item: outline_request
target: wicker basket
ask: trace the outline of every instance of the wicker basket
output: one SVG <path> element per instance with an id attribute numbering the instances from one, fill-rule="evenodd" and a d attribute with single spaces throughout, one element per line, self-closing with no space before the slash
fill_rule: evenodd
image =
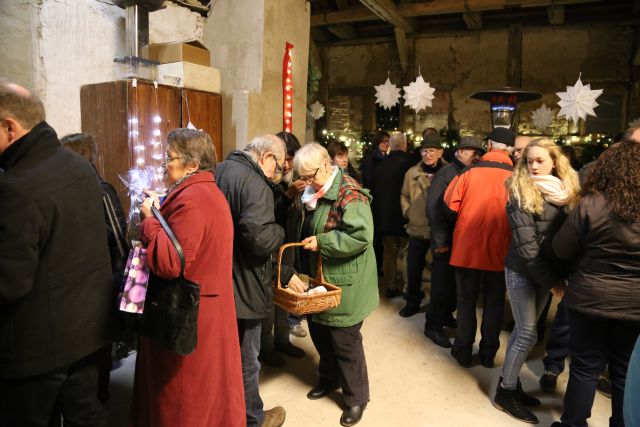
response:
<path id="1" fill-rule="evenodd" d="M 277 271 L 277 279 L 274 285 L 275 290 L 274 297 L 274 304 L 291 313 L 299 316 L 302 315 L 322 312 L 338 306 L 340 302 L 341 294 L 341 289 L 333 284 L 327 283 L 324 279 L 322 269 L 322 256 L 318 255 L 317 259 L 316 278 L 310 278 L 310 287 L 323 286 L 327 289 L 327 293 L 320 293 L 311 295 L 298 293 L 282 287 L 281 279 L 282 256 L 285 249 L 297 246 L 304 246 L 304 243 L 290 243 L 284 245 L 279 249 Z"/>

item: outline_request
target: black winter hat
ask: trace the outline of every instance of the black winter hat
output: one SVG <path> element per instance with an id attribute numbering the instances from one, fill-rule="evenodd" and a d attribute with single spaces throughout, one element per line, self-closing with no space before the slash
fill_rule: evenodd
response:
<path id="1" fill-rule="evenodd" d="M 496 127 L 487 135 L 487 139 L 510 146 L 514 146 L 517 134 L 513 131 L 509 129 L 502 127 Z"/>

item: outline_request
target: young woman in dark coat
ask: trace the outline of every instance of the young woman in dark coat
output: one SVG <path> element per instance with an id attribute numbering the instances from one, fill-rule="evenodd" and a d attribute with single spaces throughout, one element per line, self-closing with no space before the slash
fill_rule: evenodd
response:
<path id="1" fill-rule="evenodd" d="M 529 353 L 537 341 L 537 320 L 547 301 L 550 289 L 559 285 L 562 279 L 542 252 L 541 243 L 546 238 L 552 237 L 566 217 L 566 213 L 577 204 L 579 187 L 577 175 L 566 158 L 552 140 L 545 138 L 538 138 L 530 142 L 514 169 L 512 177 L 507 181 L 509 196 L 507 211 L 512 237 L 505 263 L 505 280 L 515 322 L 515 327 L 509 341 L 500 380 L 493 403 L 495 407 L 524 422 L 537 423 L 539 419 L 525 406 L 535 406 L 541 404 L 538 400 L 527 395 L 522 391 L 518 377 L 520 371 Z"/>
<path id="2" fill-rule="evenodd" d="M 577 268 L 570 277 L 565 295 L 565 302 L 569 311 L 571 362 L 569 380 L 564 400 L 564 411 L 560 421 L 551 426 L 586 426 L 590 415 L 599 375 L 608 362 L 612 391 L 612 409 L 611 426 L 624 426 L 623 407 L 626 374 L 633 347 L 640 333 L 640 170 L 637 164 L 640 152 L 640 128 L 628 130 L 622 143 L 603 153 L 594 166 L 585 183 L 581 199 L 553 240 L 553 252 L 562 260 L 576 260 Z"/>

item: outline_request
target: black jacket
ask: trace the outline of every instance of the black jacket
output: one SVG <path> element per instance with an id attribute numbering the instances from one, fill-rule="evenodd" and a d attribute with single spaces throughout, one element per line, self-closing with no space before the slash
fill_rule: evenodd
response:
<path id="1" fill-rule="evenodd" d="M 362 184 L 364 188 L 372 189 L 374 184 L 374 179 L 375 173 L 377 166 L 387 157 L 382 152 L 373 146 L 370 151 L 366 153 L 362 160 L 361 167 L 361 174 Z"/>
<path id="2" fill-rule="evenodd" d="M 632 223 L 622 223 L 609 208 L 605 195 L 599 193 L 583 197 L 553 239 L 552 247 L 554 252 L 560 259 L 567 260 L 576 259 L 578 263 L 576 271 L 571 275 L 565 297 L 566 306 L 573 310 L 600 317 L 624 320 L 640 321 L 640 222 Z"/>
<path id="3" fill-rule="evenodd" d="M 372 210 L 375 227 L 375 232 L 382 235 L 399 236 L 406 236 L 405 225 L 407 222 L 403 215 L 400 200 L 401 192 L 405 174 L 411 166 L 408 155 L 404 151 L 398 150 L 394 150 L 376 167 L 373 182 L 372 193 L 373 197 L 372 204 Z"/>
<path id="4" fill-rule="evenodd" d="M 526 213 L 520 208 L 515 200 L 511 199 L 507 205 L 507 216 L 511 230 L 512 237 L 505 262 L 506 267 L 529 278 L 539 286 L 549 289 L 558 285 L 561 278 L 565 278 L 560 265 L 554 265 L 554 261 L 543 252 L 543 240 L 552 238 L 564 221 L 567 216 L 562 208 L 544 201 L 544 209 L 541 215 Z"/>
<path id="5" fill-rule="evenodd" d="M 218 165 L 215 172 L 216 182 L 228 201 L 233 219 L 234 229 L 233 279 L 237 319 L 259 319 L 266 318 L 272 306 L 273 291 L 272 282 L 273 271 L 272 254 L 278 250 L 284 239 L 284 229 L 276 223 L 274 212 L 274 198 L 273 187 L 257 164 L 245 151 L 235 151 L 230 153 L 226 160 Z"/>
<path id="6" fill-rule="evenodd" d="M 430 186 L 427 201 L 427 210 L 426 214 L 428 218 L 430 226 L 430 237 L 432 249 L 447 247 L 451 248 L 455 221 L 450 220 L 450 215 L 447 215 L 443 199 L 448 186 L 453 180 L 466 166 L 454 156 L 451 163 L 440 169 L 434 176 Z"/>
<path id="7" fill-rule="evenodd" d="M 0 168 L 6 170 L 0 181 L 0 378 L 19 378 L 45 373 L 74 362 L 94 352 L 110 340 L 115 312 L 117 290 L 113 286 L 100 186 L 93 168 L 84 158 L 61 147 L 54 129 L 42 122 L 0 154 Z"/>

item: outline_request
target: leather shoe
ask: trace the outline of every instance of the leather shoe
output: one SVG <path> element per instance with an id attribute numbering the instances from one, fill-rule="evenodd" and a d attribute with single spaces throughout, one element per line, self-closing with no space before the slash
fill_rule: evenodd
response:
<path id="1" fill-rule="evenodd" d="M 316 400 L 324 397 L 328 395 L 333 390 L 337 389 L 337 386 L 333 385 L 324 384 L 320 384 L 311 390 L 307 393 L 307 398 L 311 400 Z"/>
<path id="2" fill-rule="evenodd" d="M 431 340 L 437 345 L 444 348 L 451 348 L 452 345 L 449 339 L 444 334 L 443 330 L 435 330 L 425 329 L 424 335 Z"/>
<path id="3" fill-rule="evenodd" d="M 295 346 L 289 342 L 282 344 L 275 344 L 275 350 L 279 352 L 287 355 L 294 358 L 304 358 L 305 354 L 304 350 L 300 348 Z"/>
<path id="4" fill-rule="evenodd" d="M 459 349 L 458 349 L 454 346 L 451 350 L 451 354 L 456 361 L 457 361 L 459 365 L 465 368 L 470 368 L 472 365 L 471 355 L 470 352 L 466 352 Z"/>
<path id="5" fill-rule="evenodd" d="M 479 354 L 480 361 L 482 366 L 489 369 L 494 368 L 494 357 L 490 357 Z"/>
<path id="6" fill-rule="evenodd" d="M 283 407 L 278 406 L 271 409 L 264 411 L 264 416 L 265 414 L 264 420 L 261 427 L 279 427 L 283 425 L 285 421 L 286 416 L 286 412 Z"/>
<path id="7" fill-rule="evenodd" d="M 399 290 L 395 289 L 387 289 L 385 292 L 385 298 L 390 299 L 400 296 L 401 292 Z"/>
<path id="8" fill-rule="evenodd" d="M 343 411 L 340 421 L 341 425 L 347 427 L 352 426 L 358 423 L 361 419 L 364 411 L 367 405 L 363 404 L 364 405 L 360 405 L 349 407 Z"/>
<path id="9" fill-rule="evenodd" d="M 449 316 L 446 320 L 445 318 L 444 324 L 443 326 L 450 328 L 456 329 L 457 327 L 457 321 L 453 316 Z"/>
<path id="10" fill-rule="evenodd" d="M 410 317 L 418 313 L 421 307 L 417 306 L 408 304 L 399 312 L 399 315 L 406 318 L 406 317 Z"/>

